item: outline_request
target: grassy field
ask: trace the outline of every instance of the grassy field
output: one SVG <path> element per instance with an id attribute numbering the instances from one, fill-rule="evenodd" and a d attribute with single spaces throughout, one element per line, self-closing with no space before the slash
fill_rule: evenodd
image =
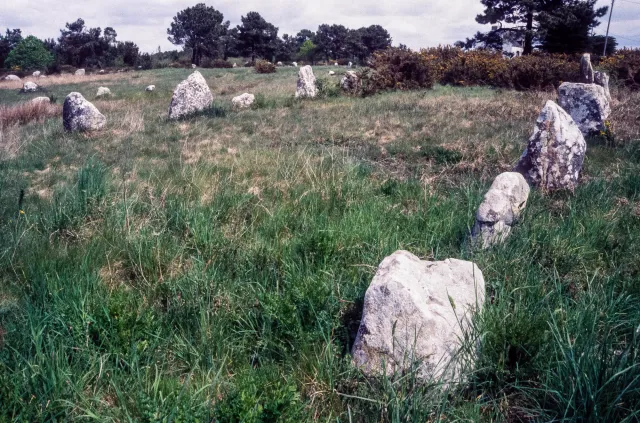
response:
<path id="1" fill-rule="evenodd" d="M 617 92 L 612 117 L 615 139 L 590 138 L 581 185 L 574 193 L 543 194 L 533 191 L 523 217 L 506 243 L 486 251 L 471 251 L 465 243 L 478 205 L 495 176 L 512 168 L 524 148 L 542 105 L 556 94 L 438 86 L 432 90 L 387 93 L 366 98 L 339 97 L 325 67 L 314 69 L 325 81 L 322 99 L 294 102 L 296 69 L 279 69 L 275 75 L 257 75 L 250 69 L 201 70 L 214 94 L 214 107 L 203 115 L 176 122 L 167 121 L 167 109 L 173 88 L 192 71 L 177 69 L 88 77 L 54 77 L 40 81 L 56 100 L 54 116 L 24 124 L 0 124 L 0 421 L 281 422 L 495 422 L 540 421 L 611 422 L 640 420 L 640 93 Z M 468 354 L 466 375 L 444 387 L 416 383 L 411 374 L 369 380 L 352 367 L 349 354 L 359 323 L 363 297 L 380 260 L 400 248 L 428 259 L 462 258 L 477 262 L 487 280 L 487 302 L 465 346 L 479 345 L 479 356 Z M 71 90 L 80 92 L 108 117 L 106 129 L 89 135 L 63 132 L 60 105 Z M 42 94 L 18 94 L 19 84 L 0 82 L 0 106 L 10 107 Z M 258 95 L 254 109 L 232 111 L 229 99 L 244 92 Z M 94 99 L 98 86 L 110 87 L 113 98 Z M 151 83 L 158 88 L 150 94 L 143 89 Z"/>

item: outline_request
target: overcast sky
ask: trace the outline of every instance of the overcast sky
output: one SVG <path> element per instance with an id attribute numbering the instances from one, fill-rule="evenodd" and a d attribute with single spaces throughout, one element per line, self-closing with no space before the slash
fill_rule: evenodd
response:
<path id="1" fill-rule="evenodd" d="M 394 45 L 403 43 L 414 49 L 442 44 L 449 44 L 487 28 L 475 23 L 474 17 L 483 10 L 479 0 L 396 0 L 377 3 L 370 0 L 326 0 L 305 2 L 297 0 L 219 0 L 214 2 L 206 1 L 207 5 L 215 7 L 235 26 L 240 22 L 240 17 L 250 11 L 257 11 L 268 21 L 279 27 L 279 34 L 287 33 L 294 34 L 304 28 L 315 30 L 321 23 L 342 24 L 352 29 L 379 23 L 391 33 Z M 176 48 L 167 40 L 166 30 L 177 11 L 196 4 L 197 0 L 3 0 L 0 6 L 0 29 L 3 33 L 5 28 L 21 28 L 24 35 L 34 35 L 40 38 L 57 38 L 65 23 L 74 21 L 81 16 L 90 27 L 114 27 L 120 41 L 133 40 L 145 52 L 155 51 L 159 45 L 164 50 Z M 640 47 L 640 0 L 616 0 L 610 33 L 617 37 L 620 46 Z M 595 32 L 602 34 L 606 32 L 606 17 Z M 599 0 L 598 5 L 610 4 L 605 0 Z"/>

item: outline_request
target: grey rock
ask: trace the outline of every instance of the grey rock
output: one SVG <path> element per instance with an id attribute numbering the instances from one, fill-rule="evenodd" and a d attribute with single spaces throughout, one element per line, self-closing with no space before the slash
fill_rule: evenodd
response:
<path id="1" fill-rule="evenodd" d="M 590 58 L 590 54 L 586 53 L 582 55 L 580 63 L 580 82 L 590 84 L 594 82 L 594 72 L 591 63 Z"/>
<path id="2" fill-rule="evenodd" d="M 608 74 L 604 72 L 596 71 L 594 74 L 594 82 L 598 85 L 602 86 L 604 90 L 605 94 L 610 103 L 611 101 L 611 97 L 609 87 L 609 78 Z"/>
<path id="3" fill-rule="evenodd" d="M 19 81 L 22 79 L 15 75 L 9 75 L 5 77 L 4 80 L 9 81 Z"/>
<path id="4" fill-rule="evenodd" d="M 504 241 L 511 231 L 512 227 L 524 209 L 530 192 L 530 187 L 522 175 L 516 172 L 504 172 L 497 177 L 486 194 L 476 214 L 476 220 L 472 232 L 472 244 L 485 248 Z"/>
<path id="5" fill-rule="evenodd" d="M 155 85 L 150 85 L 145 88 L 145 91 L 150 92 L 155 90 Z"/>
<path id="6" fill-rule="evenodd" d="M 316 79 L 311 66 L 307 65 L 300 68 L 296 91 L 295 98 L 315 98 L 317 94 Z"/>
<path id="7" fill-rule="evenodd" d="M 352 68 L 353 67 L 353 63 L 351 62 L 349 62 L 348 65 L 349 68 Z"/>
<path id="8" fill-rule="evenodd" d="M 72 92 L 66 98 L 63 107 L 63 124 L 66 131 L 92 131 L 102 129 L 106 123 L 106 117 L 101 114 L 95 106 L 84 98 L 80 93 Z"/>
<path id="9" fill-rule="evenodd" d="M 606 95 L 604 88 L 596 84 L 569 83 L 565 81 L 558 89 L 558 103 L 573 119 L 585 136 L 599 132 L 604 129 L 604 122 L 609 116 L 611 111 L 609 101 Z"/>
<path id="10" fill-rule="evenodd" d="M 237 96 L 232 99 L 232 104 L 234 108 L 247 108 L 251 106 L 254 102 L 255 101 L 255 97 L 253 94 L 245 93 L 243 95 Z"/>
<path id="11" fill-rule="evenodd" d="M 482 273 L 474 263 L 455 259 L 434 262 L 424 261 L 406 251 L 398 251 L 382 261 L 365 295 L 362 318 L 352 352 L 353 363 L 369 376 L 384 374 L 390 375 L 409 369 L 415 362 L 419 362 L 417 376 L 424 380 L 434 377 L 449 376 L 451 370 L 457 366 L 452 360 L 458 349 L 464 328 L 468 328 L 472 314 L 482 308 L 484 301 L 485 285 Z"/>
<path id="12" fill-rule="evenodd" d="M 196 70 L 185 80 L 180 83 L 175 90 L 169 108 L 169 119 L 176 119 L 204 109 L 210 106 L 213 100 L 212 94 L 203 76 Z"/>
<path id="13" fill-rule="evenodd" d="M 22 92 L 34 92 L 38 91 L 39 87 L 36 83 L 29 81 L 28 81 L 23 84 Z"/>
<path id="14" fill-rule="evenodd" d="M 97 73 L 102 74 L 106 73 L 104 72 L 106 71 L 102 69 Z"/>
<path id="15" fill-rule="evenodd" d="M 32 76 L 36 77 L 40 77 L 41 76 L 41 72 L 40 71 L 37 71 L 33 72 Z"/>
<path id="16" fill-rule="evenodd" d="M 284 64 L 280 61 L 279 61 L 275 64 L 279 67 L 282 67 L 283 65 Z"/>
<path id="17" fill-rule="evenodd" d="M 192 69 L 196 69 L 197 68 L 196 64 L 193 64 L 191 65 Z"/>
<path id="18" fill-rule="evenodd" d="M 297 62 L 292 62 L 292 66 L 297 67 L 298 67 L 298 66 Z"/>
<path id="19" fill-rule="evenodd" d="M 105 87 L 99 87 L 97 92 L 96 97 L 109 96 L 111 95 L 111 92 L 109 88 Z"/>
<path id="20" fill-rule="evenodd" d="M 359 83 L 359 79 L 355 71 L 347 71 L 344 77 L 341 79 L 340 86 L 342 90 L 353 93 L 358 89 Z"/>
<path id="21" fill-rule="evenodd" d="M 233 68 L 237 68 L 237 63 L 234 62 L 233 64 Z"/>
<path id="22" fill-rule="evenodd" d="M 334 71 L 330 71 L 328 72 L 330 76 L 335 76 L 335 72 Z"/>
<path id="23" fill-rule="evenodd" d="M 514 169 L 515 172 L 521 173 L 530 185 L 539 187 L 546 191 L 565 189 L 573 190 L 577 186 L 586 151 L 586 142 L 580 130 L 569 114 L 552 101 L 547 101 L 536 122 L 533 135 L 529 140 L 527 147 Z"/>
<path id="24" fill-rule="evenodd" d="M 77 71 L 76 69 L 75 75 L 78 76 L 84 76 L 86 72 L 85 73 L 85 69 L 78 69 Z"/>

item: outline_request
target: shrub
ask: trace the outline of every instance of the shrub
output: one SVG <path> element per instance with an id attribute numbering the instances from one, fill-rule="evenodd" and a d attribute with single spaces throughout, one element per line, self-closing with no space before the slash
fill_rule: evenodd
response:
<path id="1" fill-rule="evenodd" d="M 407 90 L 412 89 L 432 88 L 435 81 L 435 62 L 425 55 L 403 48 L 389 48 L 375 54 L 371 62 L 372 71 L 366 70 L 361 71 L 358 75 L 362 83 L 362 95 L 368 95 L 381 91 L 391 89 Z"/>
<path id="2" fill-rule="evenodd" d="M 619 85 L 625 86 L 633 90 L 640 90 L 640 49 L 622 49 L 612 56 L 601 59 L 598 67 L 609 73 L 613 82 Z"/>
<path id="3" fill-rule="evenodd" d="M 205 68 L 231 68 L 233 67 L 232 63 L 222 59 L 203 58 L 200 64 L 200 67 Z"/>
<path id="4" fill-rule="evenodd" d="M 255 71 L 258 73 L 262 74 L 275 73 L 277 68 L 274 64 L 268 61 L 264 60 L 260 60 L 255 63 Z"/>
<path id="5" fill-rule="evenodd" d="M 338 97 L 340 94 L 340 86 L 335 80 L 331 80 L 326 78 L 316 78 L 316 87 L 318 92 L 318 96 L 327 98 L 330 97 Z"/>
<path id="6" fill-rule="evenodd" d="M 33 36 L 28 36 L 17 44 L 15 48 L 11 50 L 5 62 L 5 66 L 8 68 L 18 68 L 24 70 L 45 69 L 54 61 L 54 57 L 46 48 L 42 41 Z"/>
<path id="7" fill-rule="evenodd" d="M 343 58 L 342 59 L 338 59 L 336 62 L 341 66 L 347 66 L 351 60 Z"/>

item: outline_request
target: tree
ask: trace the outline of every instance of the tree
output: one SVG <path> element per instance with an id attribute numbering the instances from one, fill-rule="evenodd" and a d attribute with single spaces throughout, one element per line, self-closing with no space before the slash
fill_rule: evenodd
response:
<path id="1" fill-rule="evenodd" d="M 240 55 L 238 48 L 239 43 L 238 38 L 238 32 L 237 28 L 230 28 L 224 36 L 221 37 L 222 55 L 224 60 L 226 60 L 230 57 L 235 57 Z"/>
<path id="2" fill-rule="evenodd" d="M 606 37 L 603 35 L 594 35 L 589 38 L 589 43 L 591 47 L 590 52 L 594 54 L 601 55 L 604 50 L 605 41 Z M 607 56 L 612 55 L 616 52 L 617 48 L 617 41 L 615 37 L 611 36 L 608 37 L 606 54 Z"/>
<path id="3" fill-rule="evenodd" d="M 75 22 L 66 24 L 64 29 L 60 30 L 61 34 L 58 40 L 58 52 L 62 62 L 66 64 L 78 67 L 87 66 L 100 66 L 104 64 L 105 57 L 109 49 L 109 42 L 101 36 L 102 32 L 101 28 L 91 28 L 85 27 L 85 23 L 83 19 L 79 18 Z"/>
<path id="4" fill-rule="evenodd" d="M 309 40 L 304 41 L 298 52 L 298 57 L 309 61 L 314 62 L 314 57 L 317 51 L 317 47 L 312 40 L 308 39 Z"/>
<path id="5" fill-rule="evenodd" d="M 28 36 L 28 37 L 19 42 L 17 46 L 10 52 L 5 62 L 5 65 L 10 68 L 17 67 L 23 70 L 28 70 L 43 69 L 50 65 L 54 59 L 52 54 L 47 49 L 42 41 L 33 36 Z"/>
<path id="6" fill-rule="evenodd" d="M 547 11 L 542 12 L 538 18 L 541 47 L 544 51 L 555 53 L 580 53 L 590 50 L 590 33 L 600 23 L 597 19 L 607 13 L 607 7 L 594 8 L 596 0 L 564 0 L 554 0 L 555 6 L 549 6 Z"/>
<path id="7" fill-rule="evenodd" d="M 282 38 L 277 38 L 275 57 L 275 61 L 283 61 L 288 62 L 294 60 L 294 57 L 298 51 L 297 45 L 296 38 L 287 34 L 283 34 Z"/>
<path id="8" fill-rule="evenodd" d="M 183 45 L 187 48 L 192 49 L 192 63 L 199 65 L 202 57 L 205 53 L 212 54 L 220 50 L 221 38 L 227 33 L 228 23 L 223 24 L 224 15 L 212 7 L 208 7 L 204 3 L 200 3 L 193 7 L 190 7 L 180 12 L 174 17 L 170 27 L 166 30 L 169 36 L 167 40 L 176 45 Z"/>
<path id="9" fill-rule="evenodd" d="M 533 51 L 534 43 L 538 41 L 542 41 L 544 49 L 546 39 L 546 46 L 555 50 L 572 50 L 579 42 L 568 40 L 566 46 L 557 46 L 558 35 L 566 31 L 576 31 L 580 39 L 583 33 L 599 24 L 596 18 L 605 14 L 608 8 L 604 7 L 594 10 L 595 0 L 480 0 L 485 7 L 484 12 L 475 18 L 478 23 L 496 25 L 492 30 L 493 34 L 486 34 L 485 42 L 490 41 L 495 45 L 495 36 L 509 33 L 523 38 L 523 54 L 529 54 Z M 569 17 L 571 22 L 563 27 L 565 16 Z M 475 42 L 482 42 L 476 33 Z M 474 43 L 473 39 L 467 41 Z M 572 17 L 576 17 L 575 21 Z"/>
<path id="10" fill-rule="evenodd" d="M 375 52 L 381 50 L 391 47 L 392 39 L 388 31 L 379 25 L 372 25 L 368 27 L 359 29 L 358 31 L 361 35 L 362 43 L 365 49 L 366 56 L 360 59 L 364 60 Z"/>
<path id="11" fill-rule="evenodd" d="M 6 29 L 5 35 L 0 34 L 0 68 L 4 67 L 4 63 L 10 52 L 14 48 L 22 41 L 22 35 L 20 29 Z"/>
<path id="12" fill-rule="evenodd" d="M 331 58 L 335 59 L 347 57 L 346 46 L 346 41 L 349 32 L 347 28 L 342 25 L 331 25 L 323 24 L 319 26 L 314 39 L 313 38 L 314 43 L 317 47 L 318 51 L 322 53 L 327 61 Z"/>
<path id="13" fill-rule="evenodd" d="M 271 59 L 275 52 L 276 48 L 278 28 L 267 22 L 258 12 L 250 12 L 245 16 L 241 17 L 241 24 L 237 28 L 240 53 L 251 58 L 253 63 L 257 57 Z"/>

